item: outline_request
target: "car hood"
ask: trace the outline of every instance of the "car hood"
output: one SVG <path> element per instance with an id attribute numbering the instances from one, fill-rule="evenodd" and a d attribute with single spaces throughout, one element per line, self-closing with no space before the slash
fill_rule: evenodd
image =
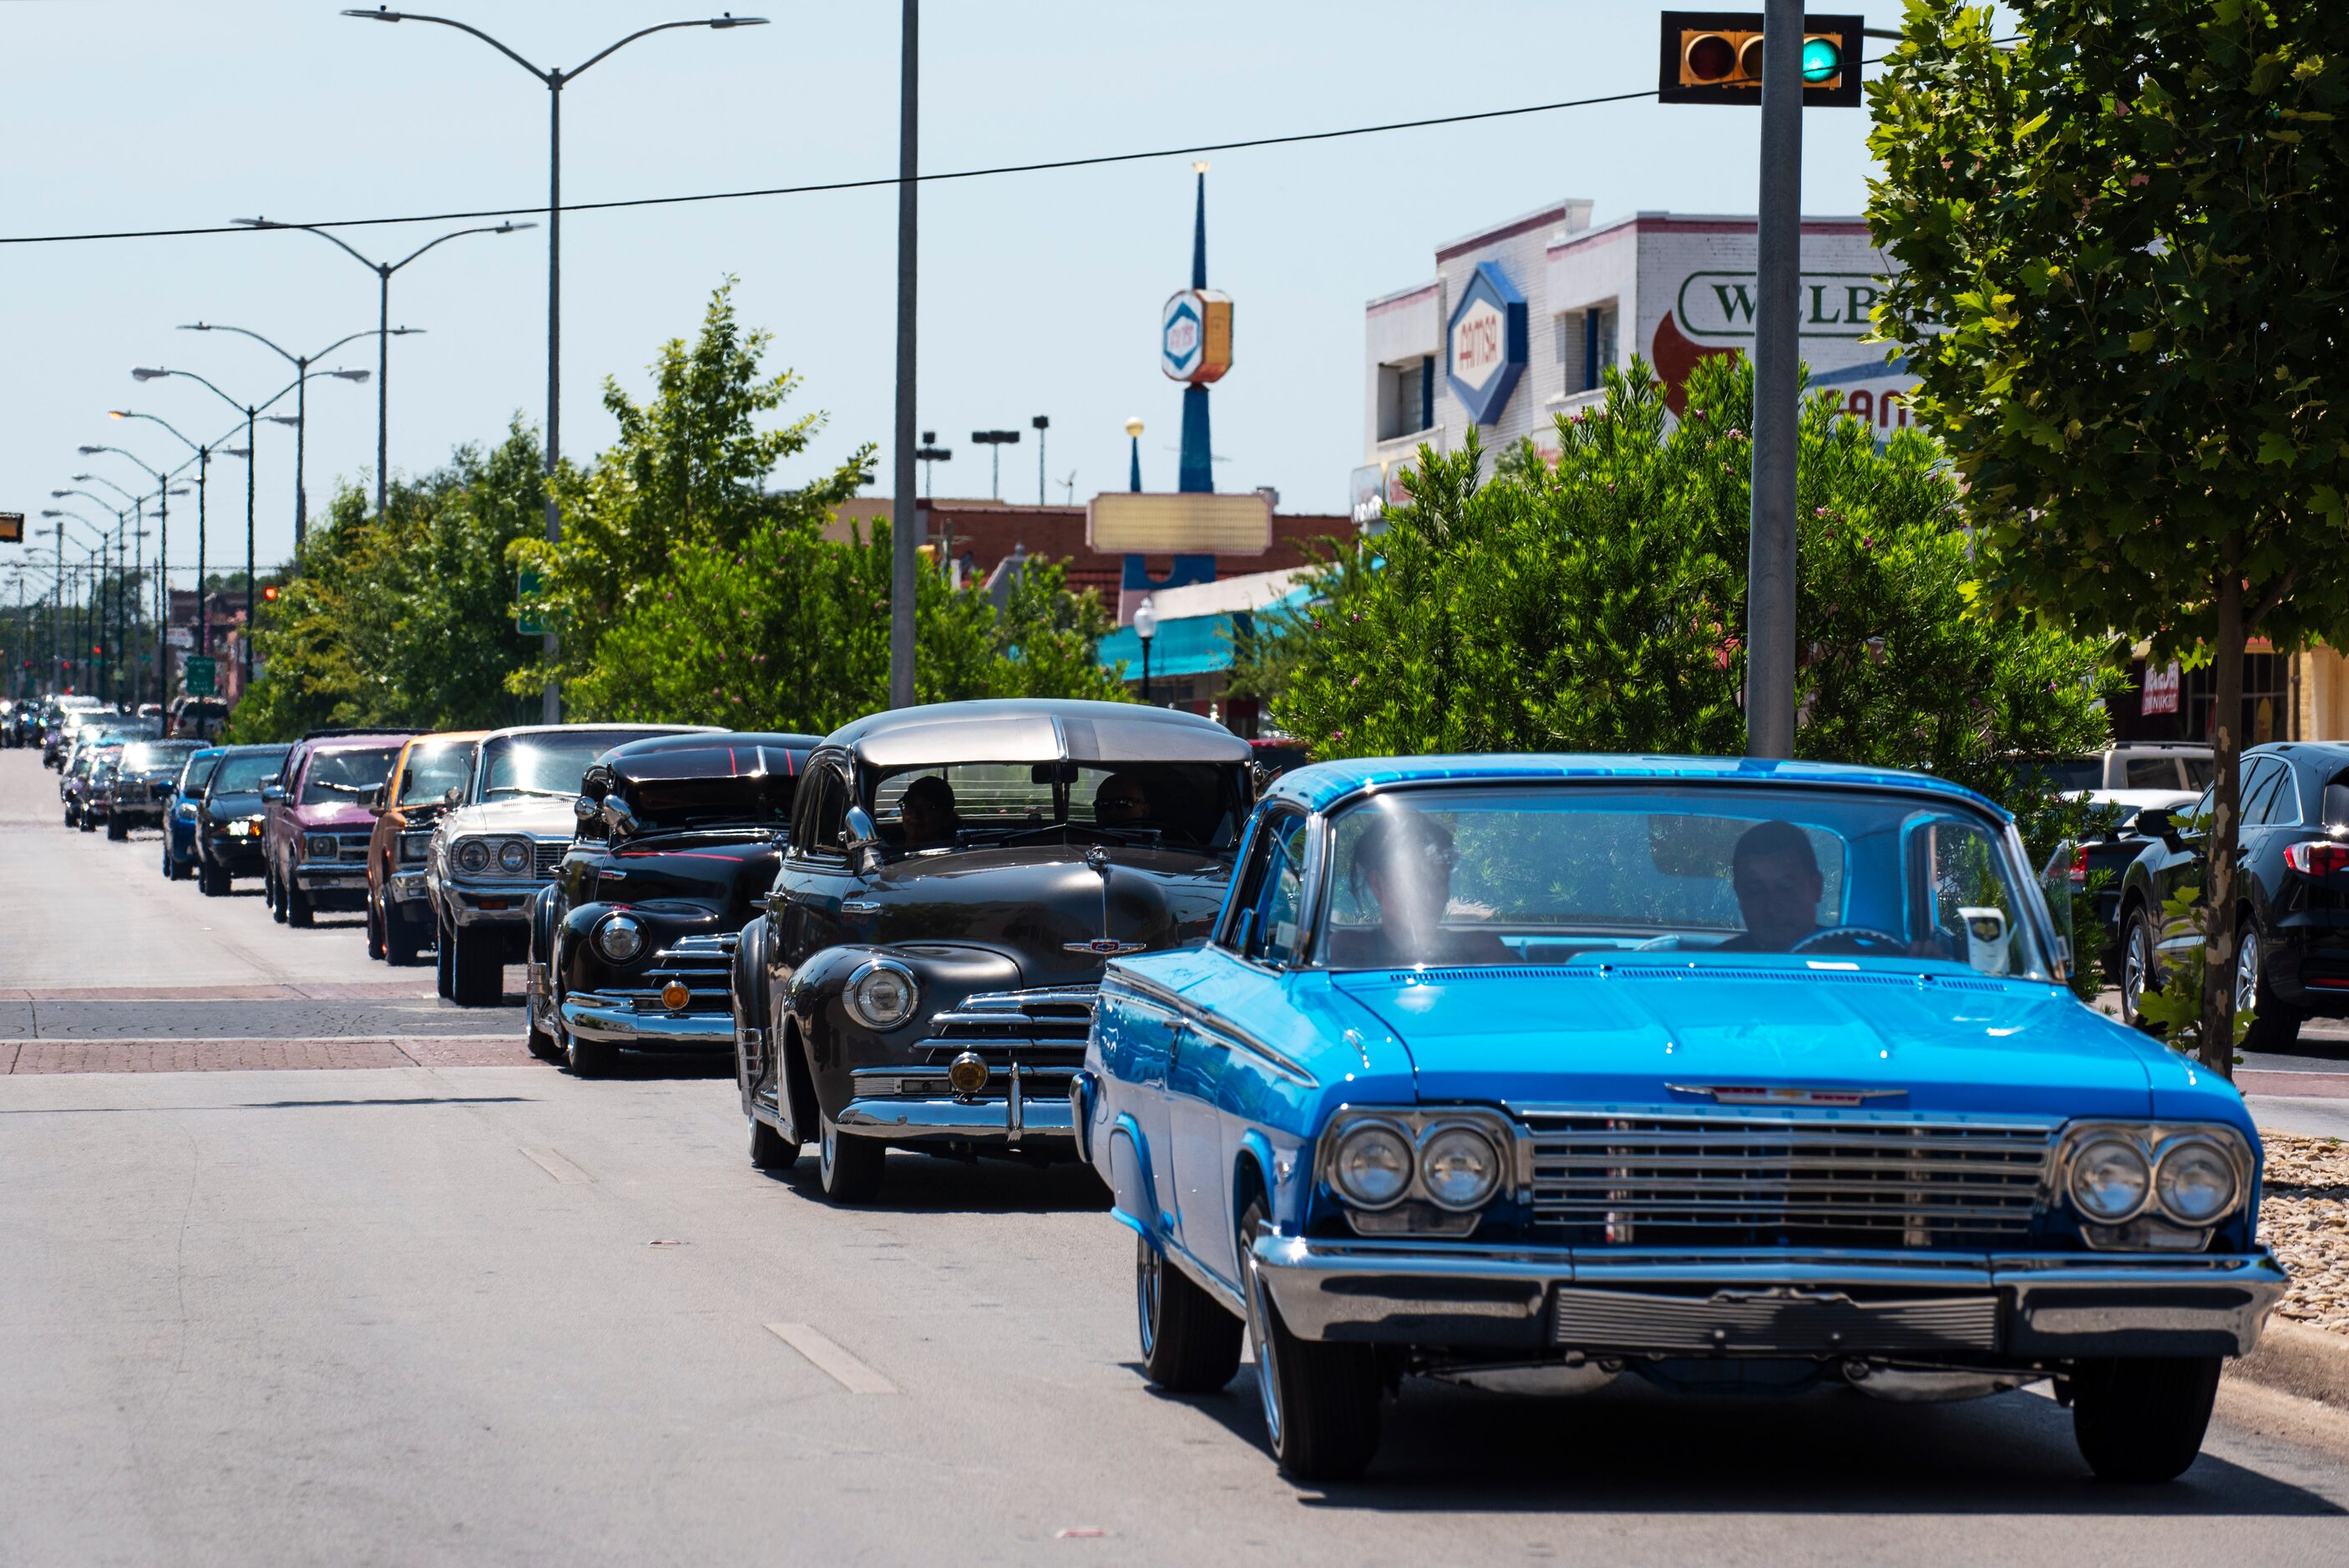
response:
<path id="1" fill-rule="evenodd" d="M 474 833 L 507 833 L 530 835 L 535 838 L 570 840 L 577 823 L 570 800 L 541 797 L 516 797 L 470 804 L 450 810 L 434 825 L 448 837 Z"/>
<path id="2" fill-rule="evenodd" d="M 594 896 L 596 901 L 653 911 L 671 910 L 683 913 L 714 913 L 727 916 L 729 929 L 740 929 L 757 913 L 756 902 L 772 887 L 782 852 L 773 838 L 735 839 L 678 835 L 619 848 L 598 858 Z"/>
<path id="3" fill-rule="evenodd" d="M 264 802 L 258 791 L 238 791 L 214 794 L 204 803 L 204 813 L 215 820 L 230 820 L 261 814 L 264 810 Z"/>
<path id="4" fill-rule="evenodd" d="M 1433 971 L 1427 978 L 1381 972 L 1340 975 L 1333 982 L 1376 1015 L 1408 1050 L 1423 1099 L 1639 1105 L 1735 1103 L 1715 1089 L 1863 1090 L 1857 1103 L 1869 1109 L 2141 1116 L 2152 1113 L 2154 1044 L 2085 1008 L 2057 985 L 1982 978 L 1960 972 L 1811 971 L 1796 964 L 1726 967 L 1621 965 L 1571 973 L 1554 968 Z"/>
<path id="5" fill-rule="evenodd" d="M 324 830 L 373 826 L 374 815 L 356 803 L 335 802 L 291 807 L 292 820 L 303 830 Z"/>

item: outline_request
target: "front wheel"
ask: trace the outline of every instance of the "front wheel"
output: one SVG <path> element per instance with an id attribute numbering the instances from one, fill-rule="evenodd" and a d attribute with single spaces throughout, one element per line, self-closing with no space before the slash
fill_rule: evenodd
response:
<path id="1" fill-rule="evenodd" d="M 436 958 L 436 986 L 438 995 L 443 998 L 452 997 L 452 974 L 454 949 L 451 926 L 444 920 L 437 923 Z"/>
<path id="2" fill-rule="evenodd" d="M 107 836 L 109 841 L 124 841 L 128 835 L 128 827 L 127 820 L 117 814 L 109 813 L 107 824 Z"/>
<path id="3" fill-rule="evenodd" d="M 208 861 L 199 865 L 199 882 L 201 893 L 207 897 L 225 896 L 231 890 L 231 878 L 225 871 Z"/>
<path id="4" fill-rule="evenodd" d="M 886 1147 L 878 1140 L 843 1134 L 828 1114 L 822 1118 L 820 1172 L 822 1189 L 826 1199 L 834 1204 L 854 1204 L 871 1201 L 881 1191 Z"/>
<path id="5" fill-rule="evenodd" d="M 292 927 L 302 929 L 311 928 L 315 923 L 315 904 L 307 892 L 295 882 L 280 886 L 280 902 L 284 921 Z"/>
<path id="6" fill-rule="evenodd" d="M 2155 1032 L 2144 1018 L 2140 1009 L 2141 998 L 2149 991 L 2158 990 L 2155 964 L 2156 938 L 2151 914 L 2143 905 L 2133 905 L 2124 920 L 2119 985 L 2123 1021 L 2130 1026 L 2148 1033 Z"/>
<path id="7" fill-rule="evenodd" d="M 1270 1449 L 1281 1472 L 1291 1480 L 1312 1481 L 1344 1480 L 1358 1477 L 1370 1464 L 1379 1443 L 1382 1387 L 1375 1346 L 1368 1345 L 1309 1341 L 1296 1336 L 1283 1325 L 1257 1261 L 1252 1245 L 1267 1214 L 1260 1199 L 1251 1203 L 1239 1223 L 1239 1253 L 1259 1390 Z"/>
<path id="8" fill-rule="evenodd" d="M 449 948 L 450 997 L 460 1006 L 497 1006 L 502 999 L 503 967 L 500 932 L 459 926 L 444 929 L 444 943 Z"/>
<path id="9" fill-rule="evenodd" d="M 1163 1251 L 1136 1234 L 1136 1306 L 1143 1371 L 1153 1383 L 1174 1393 L 1196 1394 L 1216 1391 L 1227 1385 L 1237 1369 L 1245 1326 L 1166 1258 Z"/>
<path id="10" fill-rule="evenodd" d="M 385 957 L 384 923 L 378 901 L 369 896 L 366 909 L 367 951 L 369 959 L 380 961 Z"/>
<path id="11" fill-rule="evenodd" d="M 284 887 L 273 874 L 264 870 L 264 898 L 274 922 L 281 924 L 287 923 L 289 919 Z"/>
<path id="12" fill-rule="evenodd" d="M 574 1076 L 585 1078 L 608 1077 L 616 1070 L 619 1064 L 619 1047 L 608 1042 L 586 1039 L 574 1031 L 565 1031 L 565 1062 Z"/>
<path id="13" fill-rule="evenodd" d="M 2075 1439 L 2085 1459 L 2100 1480 L 2146 1483 L 2169 1481 L 2186 1470 L 2197 1459 L 2213 1407 L 2223 1359 L 2218 1357 L 2095 1359 L 2077 1364 L 2072 1377 Z"/>
<path id="14" fill-rule="evenodd" d="M 781 1130 L 754 1115 L 749 1118 L 748 1154 L 753 1166 L 762 1171 L 776 1171 L 789 1169 L 797 1160 L 801 1151 L 800 1144 L 784 1137 Z"/>

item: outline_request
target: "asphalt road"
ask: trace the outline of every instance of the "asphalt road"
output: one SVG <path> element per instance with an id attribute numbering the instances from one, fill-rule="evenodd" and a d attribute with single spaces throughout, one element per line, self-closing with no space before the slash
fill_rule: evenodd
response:
<path id="1" fill-rule="evenodd" d="M 1670 1399 L 1634 1386 L 1558 1404 L 1408 1385 L 1370 1479 L 1331 1490 L 1288 1485 L 1265 1458 L 1249 1367 L 1219 1397 L 1154 1396 L 1133 1369 L 1130 1247 L 1084 1173 L 893 1157 L 885 1202 L 864 1212 L 830 1210 L 813 1193 L 812 1160 L 780 1179 L 748 1165 L 730 1079 L 710 1073 L 586 1081 L 536 1065 L 278 1071 L 24 1071 L 0 1075 L 0 1564 L 864 1562 L 1259 1563 L 2337 1563 L 2349 1557 L 2349 1419 L 2260 1389 L 2229 1387 L 2203 1460 L 2168 1488 L 2112 1489 L 2088 1479 L 2059 1408 L 2027 1392 L 1961 1407 L 1894 1407 L 1846 1392 L 1785 1403 Z M 42 993 L 84 985 L 95 952 L 117 987 L 158 975 L 157 990 L 230 984 L 292 991 L 383 982 L 354 931 L 289 933 L 153 875 L 151 836 L 128 847 L 64 832 L 25 801 L 48 777 L 0 752 L 1 986 Z M 277 992 L 222 1006 L 225 1032 L 184 1049 L 226 1052 L 255 1028 L 244 1014 L 315 1005 Z M 476 1031 L 513 1013 L 447 1010 Z"/>

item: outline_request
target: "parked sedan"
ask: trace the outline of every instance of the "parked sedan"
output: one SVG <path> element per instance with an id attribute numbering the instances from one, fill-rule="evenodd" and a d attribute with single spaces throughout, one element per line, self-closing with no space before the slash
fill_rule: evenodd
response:
<path id="1" fill-rule="evenodd" d="M 528 973 L 529 1046 L 542 1058 L 564 1060 L 581 1077 L 609 1072 L 624 1050 L 668 1053 L 731 1052 L 737 1038 L 731 987 L 739 935 L 761 907 L 780 866 L 796 790 L 816 737 L 768 732 L 665 737 L 632 742 L 610 751 L 586 771 L 575 807 L 577 831 L 554 882 L 533 900 Z"/>
<path id="2" fill-rule="evenodd" d="M 488 732 L 471 730 L 416 737 L 402 748 L 384 784 L 367 803 L 374 817 L 367 847 L 367 887 L 369 954 L 399 967 L 416 963 L 420 953 L 434 944 L 434 924 L 426 876 L 434 822 L 461 797 L 478 743 Z"/>
<path id="3" fill-rule="evenodd" d="M 104 817 L 109 840 L 123 841 L 133 827 L 161 827 L 166 800 L 187 761 L 201 747 L 194 741 L 140 740 L 126 744 L 120 761 L 109 779 L 104 802 Z"/>
<path id="4" fill-rule="evenodd" d="M 799 793 L 789 852 L 761 915 L 741 935 L 739 1076 L 753 1162 L 780 1168 L 819 1140 L 821 1190 L 833 1202 L 864 1202 L 878 1192 L 890 1145 L 1047 1160 L 1072 1155 L 1067 1085 L 1079 1063 L 1103 964 L 1113 955 L 1174 947 L 1204 937 L 1222 895 L 1254 789 L 1248 744 L 1205 717 L 1134 705 L 1058 701 L 937 704 L 871 716 L 833 733 L 809 762 Z"/>
<path id="5" fill-rule="evenodd" d="M 2349 743 L 2298 742 L 2255 746 L 2243 753 L 2240 820 L 2238 948 L 2232 970 L 2236 1006 L 2256 1015 L 2244 1041 L 2248 1049 L 2271 1051 L 2290 1047 L 2310 1016 L 2349 1017 Z M 2182 817 L 2149 811 L 2140 815 L 2140 829 L 2156 841 L 2128 866 L 2123 881 L 2121 988 L 2124 1017 L 2135 1024 L 2144 991 L 2161 985 L 2170 965 L 2199 937 L 2186 922 L 2165 915 L 2164 905 L 2184 886 L 2208 889 L 2207 837 L 2213 791 L 2208 790 Z"/>
<path id="6" fill-rule="evenodd" d="M 264 788 L 274 781 L 289 748 L 283 744 L 237 746 L 224 749 L 199 802 L 195 820 L 199 889 L 205 896 L 222 896 L 231 892 L 233 878 L 260 876 L 263 872 L 262 845 Z"/>
<path id="7" fill-rule="evenodd" d="M 203 791 L 225 748 L 207 748 L 197 750 L 188 758 L 165 803 L 161 873 L 168 882 L 194 877 L 200 859 L 197 834 L 197 811 Z"/>
<path id="8" fill-rule="evenodd" d="M 1113 959 L 1072 1099 L 1081 1143 L 1135 1239 L 1140 1353 L 1146 1376 L 1171 1390 L 1211 1390 L 1232 1377 L 1246 1334 L 1273 1456 L 1300 1480 L 1351 1476 L 1373 1459 L 1387 1392 L 1403 1376 L 1568 1393 L 1630 1373 L 1664 1390 L 1785 1395 L 1830 1385 L 1894 1399 L 1981 1397 L 2053 1378 L 2090 1468 L 2108 1480 L 2168 1480 L 2198 1454 L 2225 1357 L 2250 1352 L 2287 1280 L 2257 1237 L 2260 1139 L 2234 1088 L 2075 1001 L 2010 818 L 1972 793 L 1930 778 L 1822 764 L 1590 756 L 1373 759 L 1303 768 L 1268 790 L 1208 944 Z"/>
<path id="9" fill-rule="evenodd" d="M 72 758 L 61 775 L 60 789 L 63 796 L 65 825 L 93 832 L 104 813 L 104 801 L 109 774 L 122 754 L 123 743 L 92 736 L 74 747 Z"/>

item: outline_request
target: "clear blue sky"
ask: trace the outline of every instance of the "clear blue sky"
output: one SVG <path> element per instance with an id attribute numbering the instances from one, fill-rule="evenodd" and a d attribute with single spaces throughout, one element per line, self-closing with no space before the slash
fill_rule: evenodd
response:
<path id="1" fill-rule="evenodd" d="M 0 142 L 0 232 L 13 234 L 506 207 L 544 201 L 547 92 L 507 60 L 450 28 L 345 20 L 332 0 L 0 0 L 8 134 Z M 1280 4 L 931 0 L 924 18 L 923 166 L 940 170 L 1242 138 L 1556 100 L 1653 85 L 1657 7 L 1612 0 L 1286 0 Z M 1752 211 L 1756 114 L 1637 103 L 1215 157 L 1209 181 L 1210 282 L 1236 298 L 1236 367 L 1214 394 L 1219 487 L 1278 486 L 1286 511 L 1341 511 L 1361 446 L 1363 301 L 1428 275 L 1437 242 L 1563 196 L 1592 198 L 1598 222 L 1634 211 Z M 925 186 L 920 420 L 957 450 L 938 493 L 987 494 L 987 466 L 972 428 L 1019 427 L 1023 444 L 1006 452 L 1006 497 L 1035 499 L 1032 414 L 1050 415 L 1053 499 L 1072 469 L 1079 500 L 1125 480 L 1124 418 L 1143 417 L 1145 482 L 1172 489 L 1179 393 L 1154 367 L 1157 307 L 1187 276 L 1192 181 L 1185 159 Z M 197 369 L 241 397 L 265 397 L 289 376 L 257 345 L 173 330 L 198 318 L 248 326 L 300 350 L 375 325 L 375 277 L 315 235 L 274 233 L 1 248 L 0 509 L 36 512 L 84 464 L 74 447 L 105 440 L 177 460 L 161 431 L 108 421 L 109 405 L 152 409 L 193 436 L 217 434 L 231 414 L 192 383 L 133 384 L 135 364 Z M 774 333 L 772 365 L 802 374 L 797 411 L 824 409 L 829 424 L 788 485 L 871 440 L 886 486 L 893 394 L 895 198 L 888 190 L 569 216 L 564 220 L 564 451 L 584 458 L 612 434 L 599 395 L 606 375 L 639 395 L 658 343 L 693 329 L 709 289 L 733 273 L 744 320 Z M 576 201 L 891 175 L 896 159 L 897 5 L 737 0 L 774 25 L 724 33 L 682 30 L 634 44 L 564 91 L 564 196 Z M 417 472 L 543 410 L 544 230 L 454 241 L 396 278 L 392 319 L 429 330 L 392 347 L 392 468 Z M 541 63 L 571 66 L 636 26 L 698 14 L 690 0 L 438 0 Z M 309 474 L 313 509 L 374 465 L 374 388 L 313 384 Z M 1805 211 L 1857 212 L 1867 180 L 1864 110 L 1806 117 Z M 269 562 L 292 545 L 292 432 L 262 430 L 258 552 Z M 243 565 L 243 466 L 214 466 L 211 562 Z M 361 250 L 397 257 L 440 229 L 345 230 Z M 174 566 L 192 558 L 192 498 L 174 506 Z M 1898 26 L 1893 0 L 1868 0 L 1870 25 Z M 340 360 L 372 366 L 366 342 Z"/>

